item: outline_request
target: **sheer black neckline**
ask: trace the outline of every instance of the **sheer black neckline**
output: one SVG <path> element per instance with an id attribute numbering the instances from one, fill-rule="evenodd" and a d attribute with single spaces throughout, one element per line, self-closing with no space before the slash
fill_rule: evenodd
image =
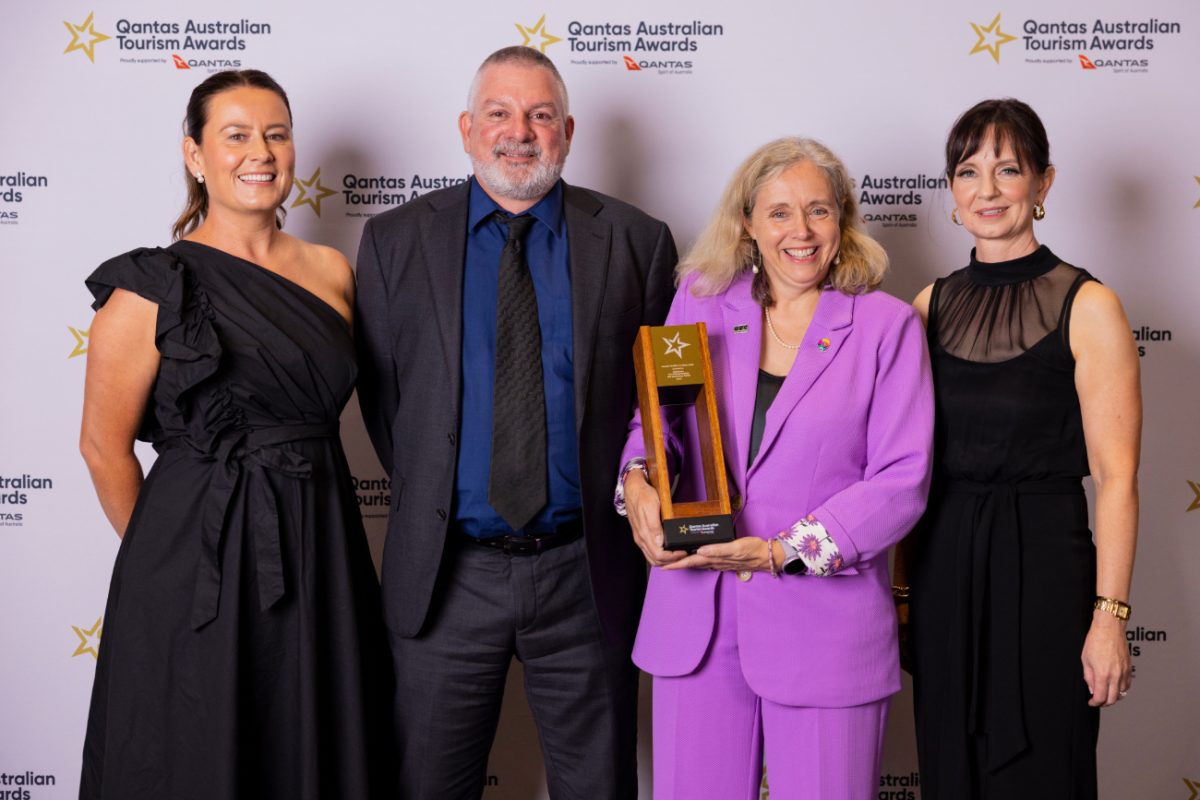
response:
<path id="1" fill-rule="evenodd" d="M 999 262 L 979 262 L 976 257 L 976 250 L 972 248 L 970 256 L 970 262 L 966 269 L 967 276 L 972 283 L 984 286 L 1001 286 L 1019 283 L 1039 277 L 1047 273 L 1061 262 L 1045 245 L 1041 245 L 1037 250 L 1025 256 L 1011 260 Z"/>

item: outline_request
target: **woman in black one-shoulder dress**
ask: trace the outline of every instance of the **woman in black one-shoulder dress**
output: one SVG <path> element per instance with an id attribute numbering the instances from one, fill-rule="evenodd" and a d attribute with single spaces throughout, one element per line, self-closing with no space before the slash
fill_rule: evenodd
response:
<path id="1" fill-rule="evenodd" d="M 1128 694 L 1132 676 L 1124 636 L 1137 525 L 1137 470 L 1141 417 L 1138 358 L 1117 296 L 1084 271 L 1063 261 L 1035 240 L 1033 224 L 1045 216 L 1045 198 L 1054 179 L 1044 127 L 1032 109 L 1015 99 L 982 102 L 960 117 L 947 142 L 947 173 L 955 202 L 954 219 L 976 239 L 969 264 L 923 291 L 914 304 L 926 319 L 936 392 L 935 471 L 928 509 L 897 562 L 898 594 L 911 593 L 910 634 L 922 796 L 926 800 L 1095 800 L 1099 710 Z M 1081 479 L 1090 473 L 1095 481 L 1097 513 L 1094 544 Z"/>
<path id="2" fill-rule="evenodd" d="M 81 444 L 103 508 L 123 541 L 114 567 L 84 749 L 80 797 L 125 800 L 177 798 L 390 798 L 387 770 L 391 677 L 374 573 L 338 431 L 338 417 L 353 388 L 357 370 L 349 320 L 354 278 L 341 254 L 283 235 L 275 217 L 290 189 L 294 159 L 289 106 L 281 88 L 263 72 L 219 72 L 197 87 L 189 105 L 185 144 L 192 203 L 175 228 L 179 240 L 166 249 L 138 249 L 105 262 L 86 280 L 98 310 L 91 331 Z M 153 443 L 159 456 L 144 481 L 132 448 L 134 437 Z"/>

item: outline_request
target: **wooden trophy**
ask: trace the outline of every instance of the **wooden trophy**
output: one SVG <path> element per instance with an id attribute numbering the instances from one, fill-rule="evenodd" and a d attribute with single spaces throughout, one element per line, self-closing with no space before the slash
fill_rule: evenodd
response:
<path id="1" fill-rule="evenodd" d="M 634 347 L 634 361 L 648 472 L 660 499 L 665 549 L 692 551 L 705 544 L 731 541 L 735 538 L 714 389 L 712 370 L 705 323 L 640 328 Z M 694 404 L 705 489 L 705 500 L 678 502 L 672 501 L 670 476 L 668 471 L 661 407 Z"/>

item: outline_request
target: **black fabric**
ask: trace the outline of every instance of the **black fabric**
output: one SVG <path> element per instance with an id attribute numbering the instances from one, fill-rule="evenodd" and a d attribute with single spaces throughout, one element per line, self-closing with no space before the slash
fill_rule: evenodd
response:
<path id="1" fill-rule="evenodd" d="M 138 250 L 104 263 L 87 281 L 99 308 L 119 287 L 158 303 L 156 340 L 161 363 L 141 429 L 160 453 L 143 486 L 114 566 L 84 747 L 80 797 L 89 799 L 391 797 L 389 703 L 392 681 L 378 588 L 337 428 L 339 415 L 354 385 L 356 366 L 350 330 L 338 312 L 303 288 L 263 268 L 200 244 L 182 241 L 165 250 Z"/>
<path id="2" fill-rule="evenodd" d="M 1062 326 L 1067 299 L 1087 276 L 1083 271 L 1063 263 L 1044 245 L 1029 255 L 1012 261 L 997 263 L 978 262 L 972 249 L 970 265 L 943 280 L 940 288 L 936 332 L 937 342 L 947 353 L 968 361 L 994 363 L 1014 358 L 1036 347 L 1040 340 L 1055 332 L 1065 339 L 1065 330 Z M 1048 349 L 1047 354 L 1053 357 L 1069 353 L 1069 349 Z"/>
<path id="3" fill-rule="evenodd" d="M 450 544 L 449 561 L 436 624 L 417 638 L 391 637 L 398 687 L 395 709 L 400 736 L 398 766 L 403 800 L 477 799 L 485 794 L 488 758 L 498 724 L 504 687 L 513 654 L 522 662 L 526 697 L 538 734 L 546 770 L 546 789 L 551 797 L 587 800 L 631 800 L 638 795 L 634 753 L 625 753 L 621 727 L 637 696 L 637 672 L 624 649 L 605 641 L 593 608 L 584 541 L 579 539 L 536 555 L 517 557 L 458 538 Z M 515 796 L 536 796 L 540 788 L 537 777 L 522 791 L 520 775 L 507 775 L 516 785 L 505 784 Z M 524 754 L 536 753 L 537 747 L 525 747 Z"/>
<path id="4" fill-rule="evenodd" d="M 749 447 L 748 466 L 753 463 L 759 449 L 766 421 L 766 415 L 771 405 L 774 401 L 787 376 L 777 376 L 760 369 L 758 375 L 755 404 Z"/>
<path id="5" fill-rule="evenodd" d="M 1081 482 L 1088 466 L 1068 332 L 1071 303 L 1089 273 L 1064 263 L 1044 247 L 1023 259 L 989 264 L 976 261 L 935 284 L 930 303 L 929 336 L 936 395 L 935 474 L 928 510 L 915 531 L 910 571 L 915 710 L 923 797 L 927 800 L 1095 800 L 1095 753 L 1099 716 L 1089 705 L 1079 657 L 1090 622 L 1095 576 L 1095 557 Z"/>
<path id="6" fill-rule="evenodd" d="M 546 503 L 547 487 L 545 396 L 537 300 L 523 245 L 524 238 L 536 220 L 533 216 L 507 217 L 497 214 L 508 227 L 508 238 L 501 255 L 497 291 L 496 349 L 493 406 L 492 456 L 489 480 L 488 502 L 512 529 L 519 532 Z"/>

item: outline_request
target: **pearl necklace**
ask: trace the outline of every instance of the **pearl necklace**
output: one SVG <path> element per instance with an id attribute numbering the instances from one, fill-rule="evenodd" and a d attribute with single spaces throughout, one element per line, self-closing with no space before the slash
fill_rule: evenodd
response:
<path id="1" fill-rule="evenodd" d="M 801 344 L 789 344 L 781 339 L 774 329 L 768 308 L 764 306 L 764 310 L 765 318 L 768 330 L 773 339 L 781 346 L 786 349 L 793 350 L 798 350 Z"/>

